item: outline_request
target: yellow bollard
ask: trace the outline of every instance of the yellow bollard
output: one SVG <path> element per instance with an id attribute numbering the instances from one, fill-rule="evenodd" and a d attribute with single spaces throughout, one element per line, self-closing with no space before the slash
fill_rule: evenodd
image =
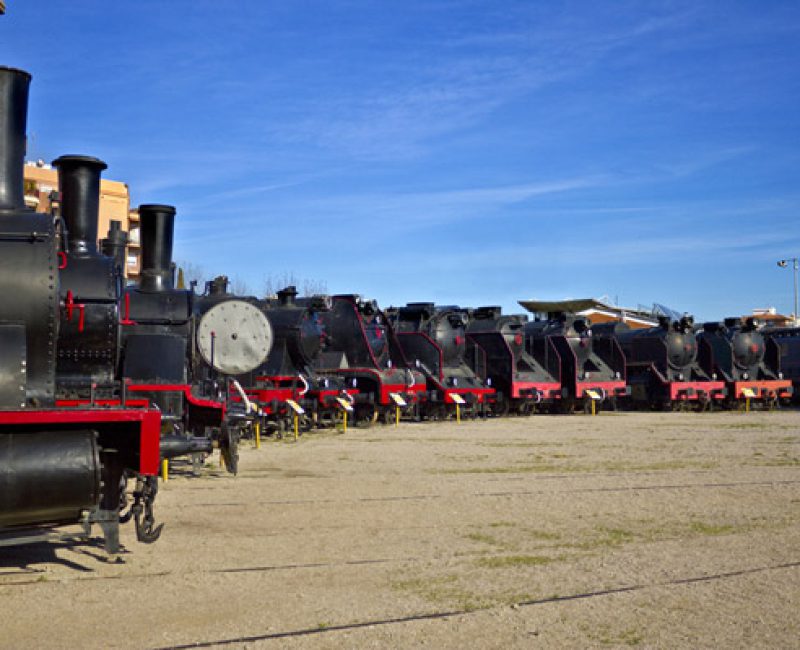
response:
<path id="1" fill-rule="evenodd" d="M 296 442 L 298 440 L 299 432 L 299 418 L 297 413 L 295 413 L 294 416 L 294 438 Z"/>
<path id="2" fill-rule="evenodd" d="M 260 428 L 261 430 L 260 424 L 260 420 L 255 422 L 255 426 L 254 430 L 255 436 L 255 448 L 260 450 L 261 445 Z"/>
<path id="3" fill-rule="evenodd" d="M 596 400 L 592 399 L 591 400 L 591 410 L 592 416 L 595 416 L 596 414 Z"/>
<path id="4" fill-rule="evenodd" d="M 400 422 L 400 407 L 396 406 L 395 426 L 398 427 Z"/>
<path id="5" fill-rule="evenodd" d="M 165 482 L 169 480 L 169 459 L 163 459 L 162 461 L 161 470 L 162 474 L 162 478 Z"/>
<path id="6" fill-rule="evenodd" d="M 348 412 L 345 408 L 345 410 L 343 410 L 343 433 L 346 433 L 347 431 Z"/>
<path id="7" fill-rule="evenodd" d="M 456 420 L 459 425 L 461 421 L 460 412 L 460 406 L 457 402 L 456 405 Z"/>
<path id="8" fill-rule="evenodd" d="M 750 412 L 750 398 L 748 397 L 746 398 L 745 407 L 745 412 L 748 413 Z"/>

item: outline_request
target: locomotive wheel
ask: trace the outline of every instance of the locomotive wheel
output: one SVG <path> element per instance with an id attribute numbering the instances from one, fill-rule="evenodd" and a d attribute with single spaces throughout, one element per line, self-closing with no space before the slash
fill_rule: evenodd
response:
<path id="1" fill-rule="evenodd" d="M 238 473 L 238 463 L 239 457 L 238 452 L 239 432 L 236 427 L 231 427 L 226 423 L 222 425 L 220 433 L 220 451 L 227 471 L 235 475 Z"/>
<path id="2" fill-rule="evenodd" d="M 491 406 L 491 414 L 496 417 L 504 417 L 508 416 L 510 409 L 510 403 L 508 399 L 504 397 L 499 396 L 496 400 Z"/>
<path id="3" fill-rule="evenodd" d="M 383 424 L 388 426 L 394 424 L 395 420 L 395 416 L 394 409 L 387 408 L 382 411 L 382 420 Z"/>
<path id="4" fill-rule="evenodd" d="M 356 408 L 354 416 L 355 425 L 359 427 L 368 428 L 377 420 L 378 414 L 374 406 L 370 405 L 366 405 L 364 406 L 360 406 Z"/>

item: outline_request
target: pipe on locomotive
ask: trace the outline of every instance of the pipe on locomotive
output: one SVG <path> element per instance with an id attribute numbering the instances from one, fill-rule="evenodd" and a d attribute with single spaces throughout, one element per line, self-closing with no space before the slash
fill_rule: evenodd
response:
<path id="1" fill-rule="evenodd" d="M 128 234 L 122 230 L 120 221 L 116 220 L 111 220 L 109 224 L 109 229 L 106 238 L 100 240 L 100 249 L 103 255 L 114 259 L 115 263 L 121 274 L 125 267 L 126 257 L 126 248 L 128 244 Z"/>
<path id="2" fill-rule="evenodd" d="M 64 155 L 53 161 L 53 166 L 57 168 L 62 217 L 66 225 L 70 252 L 79 255 L 97 255 L 99 202 L 100 198 L 100 175 L 107 167 L 106 163 L 94 157 L 78 155 Z"/>
<path id="3" fill-rule="evenodd" d="M 156 292 L 174 289 L 172 261 L 175 210 L 174 206 L 155 204 L 146 204 L 139 207 L 142 258 L 140 277 L 140 290 L 147 292 Z"/>
<path id="4" fill-rule="evenodd" d="M 0 65 L 0 153 L 0 212 L 25 210 L 24 193 L 24 160 L 26 148 L 26 134 L 28 98 L 31 75 L 25 71 Z"/>

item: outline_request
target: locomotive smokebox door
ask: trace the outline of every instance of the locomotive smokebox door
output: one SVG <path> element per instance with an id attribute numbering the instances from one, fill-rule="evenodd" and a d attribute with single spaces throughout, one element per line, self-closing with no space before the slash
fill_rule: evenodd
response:
<path id="1" fill-rule="evenodd" d="M 220 373 L 227 375 L 238 375 L 252 371 L 264 363 L 272 347 L 274 338 L 272 328 L 267 318 L 258 308 L 247 302 L 240 300 L 230 300 L 215 305 L 202 316 L 197 331 L 197 347 L 204 361 Z"/>

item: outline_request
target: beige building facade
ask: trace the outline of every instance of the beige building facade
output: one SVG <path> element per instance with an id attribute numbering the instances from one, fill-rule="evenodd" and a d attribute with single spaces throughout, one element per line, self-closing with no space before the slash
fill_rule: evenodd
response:
<path id="1" fill-rule="evenodd" d="M 112 220 L 119 221 L 122 229 L 129 234 L 129 243 L 126 256 L 126 277 L 133 278 L 138 276 L 141 262 L 138 213 L 130 208 L 130 192 L 126 183 L 101 178 L 98 232 L 99 239 L 105 238 Z M 26 163 L 24 170 L 25 199 L 27 206 L 39 212 L 50 212 L 53 199 L 57 200 L 58 186 L 58 177 L 57 170 L 48 164 L 39 161 Z"/>

